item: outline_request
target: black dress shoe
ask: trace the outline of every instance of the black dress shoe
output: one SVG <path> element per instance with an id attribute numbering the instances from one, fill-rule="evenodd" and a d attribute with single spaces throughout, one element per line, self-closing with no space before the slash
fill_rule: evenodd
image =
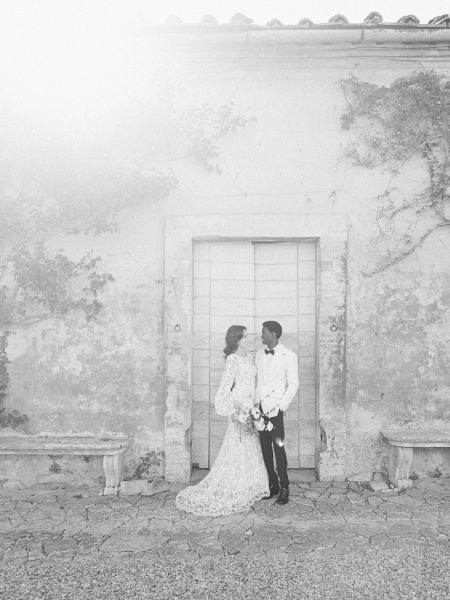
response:
<path id="1" fill-rule="evenodd" d="M 278 498 L 276 502 L 283 505 L 288 503 L 289 499 L 289 489 L 287 488 L 281 488 Z"/>
<path id="2" fill-rule="evenodd" d="M 263 497 L 263 499 L 267 499 L 265 500 L 271 499 L 279 494 L 280 490 L 281 489 L 277 486 L 270 486 L 269 489 L 269 495 Z"/>

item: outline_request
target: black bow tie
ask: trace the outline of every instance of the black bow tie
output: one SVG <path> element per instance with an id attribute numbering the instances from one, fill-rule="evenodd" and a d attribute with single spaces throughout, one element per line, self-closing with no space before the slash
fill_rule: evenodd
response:
<path id="1" fill-rule="evenodd" d="M 265 349 L 265 353 L 266 355 L 269 354 L 274 355 L 274 349 L 268 350 L 269 349 Z"/>

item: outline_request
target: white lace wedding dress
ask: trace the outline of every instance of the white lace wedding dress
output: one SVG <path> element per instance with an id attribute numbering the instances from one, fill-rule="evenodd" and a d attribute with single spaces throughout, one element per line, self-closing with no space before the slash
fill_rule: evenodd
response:
<path id="1" fill-rule="evenodd" d="M 231 420 L 230 416 L 240 408 L 253 408 L 255 401 L 255 376 L 256 370 L 250 358 L 232 354 L 227 357 L 224 373 L 215 400 L 215 407 L 218 414 L 229 416 L 229 422 L 220 451 L 208 475 L 195 486 L 190 486 L 180 491 L 175 500 L 176 506 L 181 510 L 204 516 L 218 516 L 246 510 L 269 492 L 268 477 L 261 451 L 258 433 L 248 431 L 245 426 Z"/>

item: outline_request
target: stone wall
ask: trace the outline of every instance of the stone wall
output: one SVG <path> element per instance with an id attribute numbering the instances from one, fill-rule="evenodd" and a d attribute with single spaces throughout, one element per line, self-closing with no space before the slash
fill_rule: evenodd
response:
<path id="1" fill-rule="evenodd" d="M 409 44 L 359 45 L 344 41 L 308 46 L 293 39 L 272 38 L 234 47 L 205 41 L 202 37 L 178 35 L 130 42 L 137 63 L 133 91 L 144 95 L 163 80 L 175 89 L 174 101 L 180 107 L 229 104 L 252 121 L 220 141 L 218 169 L 210 172 L 181 158 L 171 166 L 180 182 L 176 190 L 162 206 L 141 207 L 121 216 L 120 233 L 55 241 L 76 257 L 87 246 L 103 256 L 103 265 L 116 277 L 102 298 L 105 306 L 97 322 L 87 324 L 75 314 L 62 323 L 46 323 L 11 337 L 11 384 L 8 404 L 29 415 L 28 432 L 122 432 L 134 439 L 126 464 L 127 477 L 145 463 L 148 474 L 164 474 L 164 451 L 176 450 L 175 464 L 186 448 L 189 415 L 180 416 L 180 406 L 188 407 L 188 386 L 173 383 L 189 365 L 183 358 L 184 349 L 163 335 L 174 318 L 164 296 L 165 249 L 170 254 L 175 246 L 164 241 L 164 219 L 176 215 L 196 216 L 209 215 L 235 215 L 237 229 L 240 215 L 263 217 L 269 230 L 272 213 L 297 216 L 324 215 L 329 223 L 344 217 L 348 223 L 348 245 L 345 253 L 323 257 L 321 278 L 341 277 L 346 284 L 346 305 L 332 308 L 341 333 L 340 351 L 321 358 L 322 368 L 342 373 L 343 418 L 338 429 L 327 430 L 326 410 L 323 417 L 327 478 L 337 474 L 355 479 L 370 479 L 374 471 L 386 469 L 387 452 L 377 437 L 382 425 L 447 422 L 449 417 L 449 342 L 450 272 L 448 231 L 436 232 L 415 254 L 383 273 L 369 278 L 360 274 L 373 260 L 368 243 L 376 233 L 375 212 L 388 177 L 388 173 L 356 167 L 344 154 L 350 135 L 340 129 L 340 119 L 345 103 L 337 81 L 352 74 L 371 82 L 386 85 L 396 78 L 424 68 L 446 72 L 447 47 Z M 444 464 L 443 453 L 419 455 L 413 469 L 420 475 Z M 401 192 L 408 196 L 425 178 L 419 170 L 400 179 Z M 332 407 L 340 392 L 324 387 L 320 392 L 324 405 Z M 168 473 L 170 479 L 187 478 L 185 468 Z M 320 300 L 331 308 L 336 299 L 331 296 Z M 170 278 L 165 281 L 166 292 L 174 284 Z"/>

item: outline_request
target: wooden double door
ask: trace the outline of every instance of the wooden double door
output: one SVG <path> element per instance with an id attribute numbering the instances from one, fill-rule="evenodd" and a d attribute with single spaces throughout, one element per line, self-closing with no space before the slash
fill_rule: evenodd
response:
<path id="1" fill-rule="evenodd" d="M 192 417 L 192 464 L 200 468 L 210 468 L 220 448 L 228 422 L 227 418 L 217 415 L 214 408 L 214 399 L 224 368 L 224 357 L 223 353 L 225 333 L 229 326 L 235 324 L 244 325 L 254 340 L 255 352 L 262 346 L 260 337 L 263 321 L 276 319 L 283 327 L 282 343 L 296 352 L 299 360 L 299 390 L 285 417 L 285 443 L 289 468 L 316 468 L 316 245 L 314 241 L 262 241 L 240 240 L 235 241 L 200 241 L 194 243 L 193 294 Z"/>

